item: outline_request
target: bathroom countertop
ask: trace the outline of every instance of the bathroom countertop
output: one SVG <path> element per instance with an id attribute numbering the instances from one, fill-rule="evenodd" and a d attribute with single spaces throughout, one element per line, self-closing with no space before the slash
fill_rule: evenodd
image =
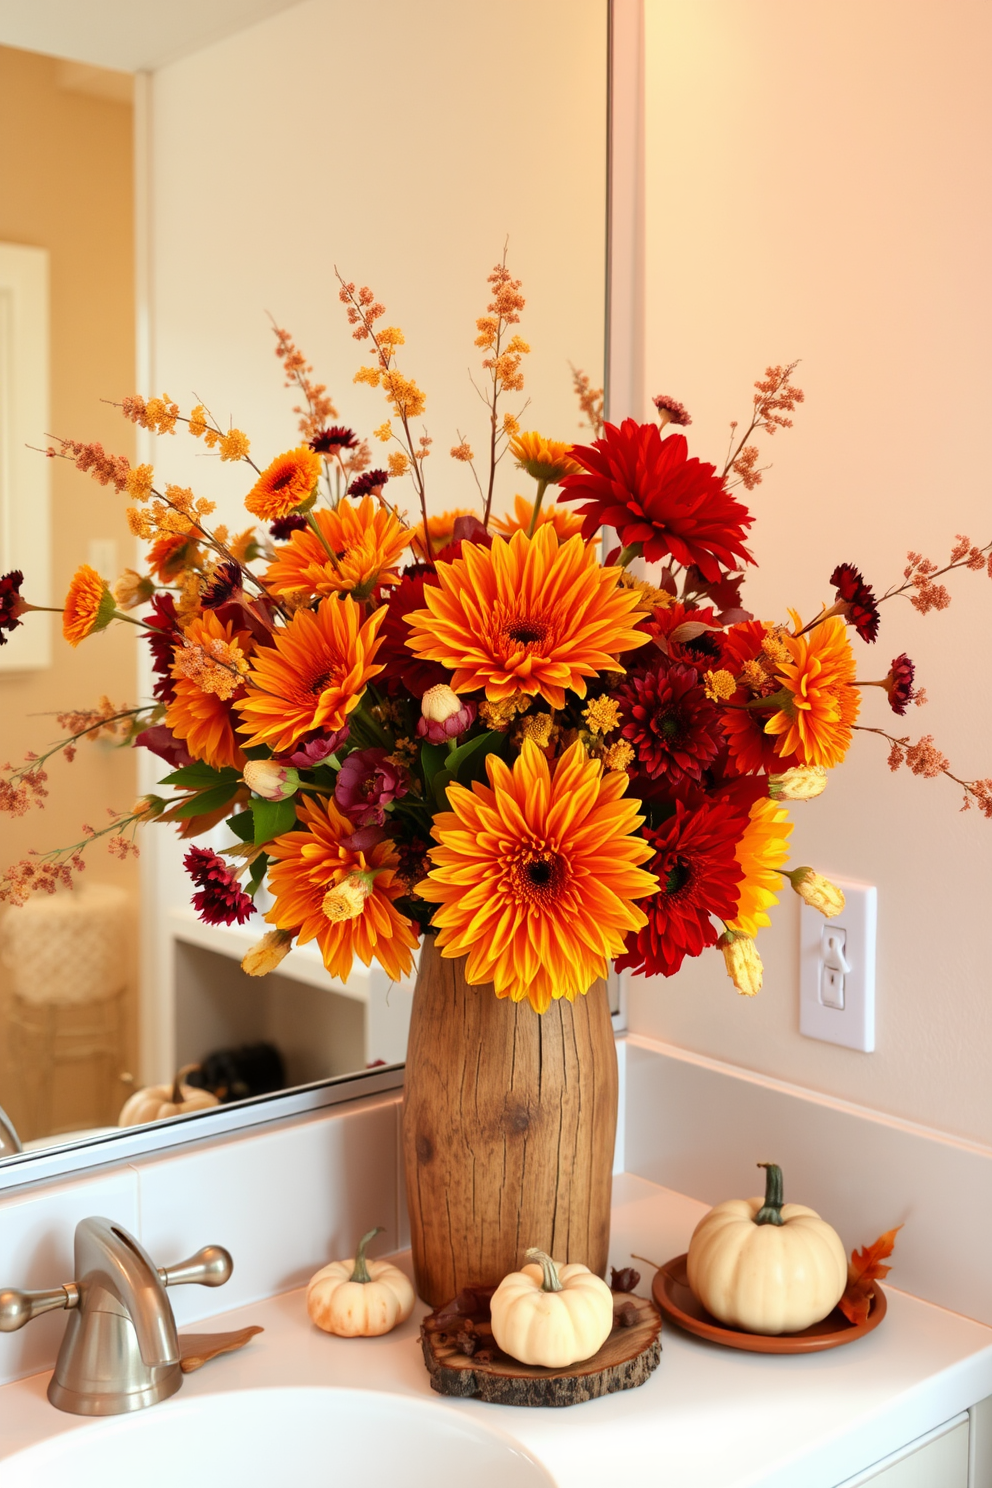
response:
<path id="1" fill-rule="evenodd" d="M 693 1338 L 665 1324 L 661 1364 L 643 1387 L 566 1409 L 515 1409 L 468 1401 L 446 1401 L 509 1432 L 543 1461 L 561 1488 L 601 1488 L 604 1483 L 656 1485 L 660 1488 L 831 1488 L 992 1394 L 992 1329 L 886 1286 L 888 1313 L 880 1328 L 848 1347 L 805 1357 L 745 1354 Z M 285 1385 L 324 1385 L 387 1390 L 433 1398 L 419 1345 L 420 1306 L 404 1326 L 381 1339 L 341 1340 L 322 1334 L 308 1323 L 302 1289 L 231 1311 L 196 1327 L 197 1332 L 260 1324 L 266 1330 L 240 1353 L 222 1357 L 187 1377 L 178 1399 L 243 1388 Z M 611 1261 L 627 1265 L 632 1251 L 663 1261 L 686 1249 L 690 1233 L 707 1206 L 625 1173 L 616 1180 Z M 45 1398 L 48 1373 L 0 1387 L 0 1459 L 60 1431 L 88 1429 L 89 1422 L 54 1411 Z M 644 1278 L 638 1291 L 648 1292 L 650 1269 L 637 1262 Z"/>

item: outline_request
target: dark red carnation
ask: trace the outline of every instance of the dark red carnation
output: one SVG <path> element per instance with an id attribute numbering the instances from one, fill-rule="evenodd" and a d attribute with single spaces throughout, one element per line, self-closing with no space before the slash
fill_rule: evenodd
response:
<path id="1" fill-rule="evenodd" d="M 200 891 L 193 895 L 192 903 L 202 922 L 212 925 L 244 924 L 256 910 L 251 898 L 243 892 L 222 858 L 211 850 L 194 846 L 189 849 L 184 858 L 184 867 Z"/>
<path id="2" fill-rule="evenodd" d="M 607 422 L 603 436 L 591 446 L 574 446 L 570 453 L 586 469 L 563 478 L 561 500 L 583 500 L 584 536 L 590 539 L 603 525 L 615 528 L 625 546 L 637 545 L 649 562 L 671 557 L 686 567 L 695 564 L 709 582 L 719 581 L 724 570 L 736 569 L 753 560 L 744 545 L 744 530 L 754 520 L 746 508 L 728 493 L 714 466 L 688 457 L 686 437 L 675 433 L 663 440 L 658 426 L 626 419 L 619 428 Z"/>
<path id="3" fill-rule="evenodd" d="M 405 617 L 425 607 L 423 592 L 426 581 L 436 582 L 428 567 L 407 569 L 389 595 L 386 617 L 379 632 L 380 643 L 375 660 L 385 668 L 376 683 L 391 694 L 405 691 L 419 699 L 430 687 L 444 683 L 450 685 L 451 673 L 437 663 L 421 660 L 405 644 L 411 632 Z"/>
<path id="4" fill-rule="evenodd" d="M 12 570 L 0 577 L 0 645 L 6 644 L 7 638 L 4 631 L 11 632 L 21 624 L 20 616 L 26 608 L 25 603 L 20 596 L 20 589 L 24 576 L 21 570 Z"/>
<path id="5" fill-rule="evenodd" d="M 351 482 L 347 489 L 347 495 L 356 498 L 361 497 L 381 489 L 389 479 L 388 472 L 380 469 L 374 469 L 359 475 Z"/>
<path id="6" fill-rule="evenodd" d="M 918 690 L 914 689 L 915 666 L 906 653 L 902 653 L 892 661 L 890 670 L 884 684 L 890 705 L 894 712 L 900 715 L 904 715 L 910 703 L 916 698 Z"/>
<path id="7" fill-rule="evenodd" d="M 350 737 L 350 726 L 346 724 L 339 730 L 326 733 L 318 729 L 309 732 L 296 741 L 293 752 L 284 757 L 285 761 L 298 769 L 313 769 L 327 759 Z"/>
<path id="8" fill-rule="evenodd" d="M 215 609 L 229 602 L 242 591 L 242 574 L 240 565 L 232 558 L 220 566 L 214 574 L 210 582 L 201 593 L 201 604 L 204 609 Z"/>
<path id="9" fill-rule="evenodd" d="M 269 534 L 277 541 L 285 541 L 289 539 L 293 532 L 306 529 L 308 524 L 305 516 L 295 512 L 291 512 L 287 515 L 276 519 L 269 527 Z"/>
<path id="10" fill-rule="evenodd" d="M 681 402 L 667 395 L 656 395 L 652 400 L 659 414 L 664 416 L 662 424 L 669 423 L 685 427 L 691 425 L 692 419 L 685 407 Z"/>
<path id="11" fill-rule="evenodd" d="M 830 583 L 837 589 L 837 603 L 834 612 L 845 616 L 848 622 L 854 626 L 860 638 L 869 643 L 874 642 L 878 633 L 879 621 L 878 605 L 872 589 L 864 580 L 859 570 L 851 564 L 843 563 L 836 567 L 830 577 Z"/>
<path id="12" fill-rule="evenodd" d="M 354 431 L 344 426 L 330 426 L 319 431 L 309 442 L 310 449 L 319 454 L 333 454 L 343 450 L 355 448 L 358 443 L 358 438 Z"/>
<path id="13" fill-rule="evenodd" d="M 670 662 L 660 656 L 647 670 L 628 674 L 612 693 L 620 706 L 622 735 L 635 748 L 638 773 L 676 788 L 684 779 L 698 783 L 704 770 L 716 758 L 721 742 L 718 710 L 706 696 L 697 671 L 692 667 Z"/>
<path id="14" fill-rule="evenodd" d="M 151 628 L 142 632 L 152 654 L 152 669 L 156 680 L 152 689 L 155 698 L 167 705 L 174 700 L 174 684 L 171 672 L 174 648 L 180 638 L 177 620 L 175 601 L 171 593 L 156 593 L 151 602 L 151 612 L 145 616 L 145 625 Z"/>
<path id="15" fill-rule="evenodd" d="M 711 916 L 725 921 L 734 918 L 743 871 L 734 854 L 748 816 L 725 802 L 709 802 L 692 811 L 677 803 L 674 815 L 656 829 L 642 828 L 649 843 L 655 848 L 655 857 L 644 867 L 658 876 L 662 887 L 650 899 L 639 902 L 649 922 L 642 930 L 628 935 L 624 955 L 616 963 L 617 969 L 669 976 L 677 972 L 686 956 L 698 956 L 705 947 L 715 945 L 718 933 Z"/>

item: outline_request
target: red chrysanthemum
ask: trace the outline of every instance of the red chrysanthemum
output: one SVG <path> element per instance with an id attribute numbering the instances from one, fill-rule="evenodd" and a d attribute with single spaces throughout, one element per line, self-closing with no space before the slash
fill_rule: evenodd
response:
<path id="1" fill-rule="evenodd" d="M 658 426 L 628 419 L 619 427 L 606 423 L 603 436 L 591 446 L 574 446 L 571 456 L 586 468 L 583 472 L 564 477 L 561 500 L 583 500 L 584 536 L 591 537 L 602 525 L 615 528 L 624 546 L 638 545 L 649 562 L 670 556 L 687 567 L 694 563 L 710 583 L 721 579 L 723 569 L 735 569 L 753 560 L 744 545 L 744 530 L 754 521 L 747 509 L 728 493 L 714 466 L 688 457 L 686 437 L 674 433 L 663 440 Z"/>
<path id="2" fill-rule="evenodd" d="M 20 595 L 20 589 L 24 576 L 21 570 L 12 570 L 0 577 L 0 645 L 5 644 L 7 639 L 4 631 L 12 631 L 22 623 L 19 617 L 26 607 Z"/>
<path id="3" fill-rule="evenodd" d="M 883 684 L 887 693 L 889 703 L 894 712 L 900 715 L 904 715 L 909 705 L 917 696 L 917 691 L 914 687 L 915 666 L 906 653 L 902 653 L 893 659 L 888 675 Z"/>
<path id="4" fill-rule="evenodd" d="M 442 684 L 450 685 L 452 673 L 438 663 L 424 660 L 414 655 L 406 643 L 412 632 L 407 618 L 411 613 L 424 608 L 423 594 L 425 582 L 435 583 L 433 573 L 426 568 L 407 568 L 398 585 L 391 590 L 384 620 L 379 633 L 380 644 L 377 658 L 384 666 L 378 685 L 391 694 L 406 691 L 418 699 L 432 687 Z"/>
<path id="5" fill-rule="evenodd" d="M 698 956 L 705 947 L 715 945 L 718 933 L 711 916 L 726 921 L 735 915 L 743 870 L 736 857 L 736 845 L 746 829 L 747 815 L 722 802 L 708 802 L 692 812 L 677 802 L 675 814 L 656 829 L 644 829 L 644 834 L 656 853 L 646 868 L 660 879 L 661 887 L 651 898 L 640 902 L 649 924 L 627 937 L 625 953 L 616 961 L 616 969 L 669 976 L 677 972 L 686 956 Z"/>
<path id="6" fill-rule="evenodd" d="M 193 895 L 192 903 L 203 923 L 213 925 L 244 924 L 256 910 L 250 897 L 244 893 L 222 858 L 211 850 L 194 846 L 189 849 L 184 858 L 184 867 L 200 892 Z"/>
<path id="7" fill-rule="evenodd" d="M 655 782 L 661 780 L 675 788 L 684 780 L 699 782 L 704 769 L 716 758 L 720 745 L 719 715 L 715 706 L 706 696 L 697 671 L 691 667 L 667 661 L 660 657 L 647 670 L 629 674 L 612 692 L 620 707 L 622 736 L 635 748 L 638 771 Z"/>
<path id="8" fill-rule="evenodd" d="M 175 688 L 172 669 L 175 647 L 180 639 L 175 601 L 171 593 L 155 593 L 151 603 L 151 612 L 145 615 L 144 622 L 149 629 L 145 630 L 144 635 L 152 655 L 152 670 L 156 679 L 153 688 L 154 697 L 168 706 L 175 698 Z"/>
<path id="9" fill-rule="evenodd" d="M 655 609 L 645 628 L 662 643 L 658 647 L 671 659 L 695 667 L 702 672 L 708 669 L 718 670 L 723 664 L 722 657 L 723 632 L 717 622 L 717 611 L 711 607 L 689 608 L 680 601 L 674 601 L 670 606 Z"/>
<path id="10" fill-rule="evenodd" d="M 830 583 L 837 589 L 837 603 L 834 608 L 834 613 L 841 614 L 853 625 L 861 639 L 869 643 L 874 642 L 877 636 L 879 624 L 878 604 L 872 589 L 864 580 L 859 570 L 851 564 L 843 563 L 836 567 L 830 577 Z"/>

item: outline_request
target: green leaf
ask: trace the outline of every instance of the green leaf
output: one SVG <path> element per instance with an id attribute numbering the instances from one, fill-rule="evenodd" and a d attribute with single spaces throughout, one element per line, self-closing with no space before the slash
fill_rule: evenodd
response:
<path id="1" fill-rule="evenodd" d="M 269 863 L 269 856 L 262 852 L 252 863 L 246 885 L 248 896 L 253 897 L 263 882 Z"/>
<path id="2" fill-rule="evenodd" d="M 227 825 L 237 838 L 246 843 L 254 840 L 254 826 L 253 813 L 250 808 L 226 820 Z"/>
<path id="3" fill-rule="evenodd" d="M 218 787 L 222 784 L 240 781 L 240 772 L 230 766 L 217 770 L 202 762 L 195 762 L 171 773 L 158 783 L 165 785 L 175 785 L 190 789 L 201 790 Z"/>
<path id="4" fill-rule="evenodd" d="M 421 749 L 421 761 L 425 784 L 429 791 L 437 773 L 445 767 L 449 758 L 446 746 L 424 743 Z"/>
<path id="5" fill-rule="evenodd" d="M 432 781 L 433 794 L 438 805 L 447 809 L 447 786 L 452 782 L 454 778 L 449 770 L 443 768 L 435 774 Z"/>
<path id="6" fill-rule="evenodd" d="M 254 800 L 252 808 L 254 819 L 254 845 L 260 846 L 275 837 L 292 830 L 297 823 L 295 798 L 279 801 L 270 801 L 259 798 Z"/>
<path id="7" fill-rule="evenodd" d="M 494 731 L 488 730 L 454 749 L 448 756 L 446 763 L 448 768 L 457 779 L 485 779 L 485 771 L 479 772 L 477 767 L 489 753 L 499 750 L 504 740 L 504 736 Z M 462 766 L 471 767 L 463 772 Z"/>
<path id="8" fill-rule="evenodd" d="M 182 820 L 212 812 L 227 804 L 237 792 L 239 782 L 235 780 L 207 790 L 200 791 L 185 800 L 173 813 L 175 820 Z"/>

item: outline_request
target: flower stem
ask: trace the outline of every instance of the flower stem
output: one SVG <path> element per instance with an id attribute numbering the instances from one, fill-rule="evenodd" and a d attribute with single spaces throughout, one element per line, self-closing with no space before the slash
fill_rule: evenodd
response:
<path id="1" fill-rule="evenodd" d="M 531 518 L 527 531 L 527 536 L 531 537 L 534 535 L 537 525 L 543 498 L 548 485 L 548 480 L 540 479 L 537 483 L 537 493 L 535 497 Z"/>

